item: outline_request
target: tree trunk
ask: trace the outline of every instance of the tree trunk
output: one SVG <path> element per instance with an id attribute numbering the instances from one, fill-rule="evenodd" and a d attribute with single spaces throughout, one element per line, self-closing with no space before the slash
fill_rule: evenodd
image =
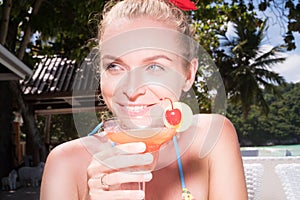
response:
<path id="1" fill-rule="evenodd" d="M 44 135 L 44 142 L 47 150 L 49 153 L 50 148 L 51 138 L 50 140 L 51 136 L 50 134 L 51 126 L 51 120 L 52 116 L 53 115 L 49 114 L 45 116 L 46 118 L 45 122 Z"/>
<path id="2" fill-rule="evenodd" d="M 30 41 L 31 36 L 32 34 L 31 23 L 31 19 L 35 16 L 36 16 L 38 12 L 43 1 L 44 0 L 36 0 L 34 4 L 30 18 L 29 18 L 27 26 L 24 32 L 24 34 L 20 47 L 18 54 L 18 58 L 21 60 L 23 59 L 27 46 Z"/>
<path id="3" fill-rule="evenodd" d="M 9 83 L 6 81 L 0 81 L 0 111 L 1 109 L 0 116 L 0 178 L 4 176 L 7 176 L 10 170 L 12 169 L 13 165 L 13 146 L 12 139 L 13 141 L 12 134 L 13 136 L 12 120 L 13 116 L 12 115 L 12 98 L 11 94 L 9 90 Z"/>
<path id="4" fill-rule="evenodd" d="M 36 165 L 41 161 L 45 161 L 46 155 L 45 155 L 47 152 L 44 144 L 41 140 L 40 135 L 35 123 L 35 119 L 34 112 L 24 100 L 22 96 L 22 92 L 19 88 L 19 84 L 15 82 L 13 86 L 16 92 L 17 99 L 20 106 L 22 115 L 24 119 L 25 126 L 27 131 L 26 136 L 26 152 L 28 155 L 32 155 L 33 159 L 33 164 Z M 43 1 L 44 0 L 35 0 L 30 18 L 29 18 L 27 26 L 24 32 L 24 35 L 18 53 L 18 57 L 21 61 L 23 59 L 27 46 L 30 41 L 30 38 L 32 34 L 31 23 L 32 18 L 36 16 L 38 12 Z"/>
<path id="5" fill-rule="evenodd" d="M 0 37 L 0 44 L 4 45 L 6 40 L 7 34 L 8 33 L 9 21 L 10 13 L 12 5 L 12 0 L 8 0 L 4 1 L 4 10 L 2 16 Z"/>
<path id="6" fill-rule="evenodd" d="M 26 126 L 26 154 L 28 155 L 32 155 L 33 160 L 33 164 L 36 165 L 41 161 L 41 158 L 40 151 L 42 148 L 43 143 L 40 141 L 40 137 L 38 129 L 36 127 L 34 114 L 34 110 L 32 110 L 29 106 L 25 105 L 24 106 L 22 114 L 23 113 L 24 122 Z"/>
<path id="7" fill-rule="evenodd" d="M 24 120 L 24 124 L 26 128 L 26 154 L 28 155 L 32 155 L 33 159 L 33 164 L 36 165 L 41 161 L 45 161 L 47 151 L 45 146 L 41 139 L 39 132 L 36 126 L 35 119 L 34 110 L 31 109 L 29 105 L 25 102 L 23 98 L 22 93 L 19 87 L 19 83 L 16 81 L 10 81 L 10 89 L 19 108 L 18 109 L 22 115 Z"/>

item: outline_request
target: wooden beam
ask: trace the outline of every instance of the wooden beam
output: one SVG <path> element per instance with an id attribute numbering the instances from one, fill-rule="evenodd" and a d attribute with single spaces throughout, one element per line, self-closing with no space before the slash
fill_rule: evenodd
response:
<path id="1" fill-rule="evenodd" d="M 59 104 L 63 104 L 68 103 L 63 100 L 49 101 L 42 101 L 38 100 L 40 101 L 30 102 L 30 105 L 34 105 L 32 106 L 37 105 L 50 105 L 48 106 Z"/>
<path id="2" fill-rule="evenodd" d="M 15 80 L 20 80 L 20 78 L 14 74 L 12 73 L 0 73 L 0 81 L 4 81 Z"/>
<path id="3" fill-rule="evenodd" d="M 48 99 L 63 99 L 82 98 L 93 98 L 97 97 L 100 93 L 100 91 L 83 91 L 79 92 L 56 92 L 37 94 L 26 94 L 25 93 L 24 98 L 29 101 L 31 100 L 34 101 Z"/>

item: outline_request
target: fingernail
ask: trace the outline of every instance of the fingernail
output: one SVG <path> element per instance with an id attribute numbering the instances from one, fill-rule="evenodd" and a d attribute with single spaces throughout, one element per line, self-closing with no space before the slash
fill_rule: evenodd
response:
<path id="1" fill-rule="evenodd" d="M 137 142 L 135 146 L 136 150 L 140 152 L 144 152 L 146 150 L 146 146 L 145 143 L 141 142 Z"/>
<path id="2" fill-rule="evenodd" d="M 150 181 L 152 178 L 152 173 L 146 173 L 145 175 L 144 173 L 143 179 L 146 181 Z"/>
<path id="3" fill-rule="evenodd" d="M 152 157 L 151 153 L 146 153 L 144 154 L 143 154 L 142 158 L 147 164 L 151 164 L 153 161 L 153 155 Z"/>
<path id="4" fill-rule="evenodd" d="M 145 196 L 145 195 L 144 191 L 140 190 L 138 191 L 137 192 L 137 199 L 139 199 L 143 200 Z"/>

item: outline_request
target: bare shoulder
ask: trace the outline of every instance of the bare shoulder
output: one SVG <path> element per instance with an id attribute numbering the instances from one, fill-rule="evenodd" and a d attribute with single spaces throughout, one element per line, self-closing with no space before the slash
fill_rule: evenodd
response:
<path id="1" fill-rule="evenodd" d="M 57 159 L 58 158 L 62 156 L 62 157 L 66 158 L 70 158 L 79 153 L 85 151 L 85 149 L 82 143 L 83 138 L 79 138 L 79 139 L 72 140 L 67 142 L 65 142 L 57 146 L 53 149 L 50 152 L 48 159 L 54 157 Z"/>
<path id="2" fill-rule="evenodd" d="M 201 156 L 207 158 L 209 167 L 210 185 L 210 189 L 209 193 L 210 199 L 224 199 L 241 200 L 247 199 L 247 194 L 244 173 L 240 151 L 240 147 L 236 131 L 230 120 L 224 116 L 216 114 L 197 115 L 199 123 L 198 124 L 198 130 L 204 130 L 202 138 L 203 146 L 202 144 Z"/>
<path id="3" fill-rule="evenodd" d="M 195 119 L 200 123 L 197 123 L 201 126 L 206 126 L 210 124 L 213 125 L 228 125 L 232 126 L 232 124 L 230 120 L 225 116 L 220 114 L 196 114 L 198 115 L 194 115 Z"/>
<path id="4" fill-rule="evenodd" d="M 46 170 L 46 176 L 49 175 L 59 174 L 64 173 L 59 171 L 68 171 L 70 175 L 77 170 L 78 170 L 79 166 L 78 163 L 81 163 L 81 167 L 87 165 L 90 161 L 91 157 L 89 153 L 87 151 L 82 142 L 82 138 L 78 139 L 77 139 L 60 144 L 50 151 L 46 161 L 45 172 Z"/>
<path id="5" fill-rule="evenodd" d="M 77 139 L 63 143 L 55 147 L 50 153 L 47 158 L 42 180 L 41 191 L 41 199 L 78 199 L 78 192 L 77 190 L 78 186 L 77 184 L 81 177 L 85 178 L 86 174 L 85 170 L 90 162 L 91 158 L 90 154 L 86 150 L 81 140 L 87 140 L 85 139 L 81 138 Z M 56 191 L 60 191 L 59 193 Z"/>
<path id="6" fill-rule="evenodd" d="M 234 127 L 230 120 L 224 116 L 219 114 L 199 114 L 194 116 L 194 123 L 196 123 L 197 138 L 196 142 L 199 147 L 200 144 L 201 148 L 201 156 L 199 157 L 205 157 L 209 155 L 217 147 L 219 147 L 223 145 L 228 145 L 229 148 L 232 148 L 232 144 L 238 145 L 237 135 Z"/>
<path id="7" fill-rule="evenodd" d="M 204 134 L 207 136 L 211 136 L 211 134 L 216 134 L 218 137 L 224 134 L 226 138 L 227 137 L 236 137 L 236 132 L 234 127 L 231 121 L 226 117 L 222 115 L 218 114 L 197 114 L 199 115 L 195 115 L 195 121 L 197 122 L 197 126 L 199 130 L 204 130 Z"/>
<path id="8" fill-rule="evenodd" d="M 102 138 L 98 136 L 88 136 L 84 137 L 69 141 L 61 144 L 57 146 L 52 150 L 48 156 L 46 163 L 46 165 L 50 165 L 55 162 L 55 166 L 58 163 L 63 166 L 65 167 L 73 165 L 79 162 L 83 165 L 89 163 L 92 158 L 93 155 L 97 153 L 106 149 L 110 144 L 108 143 L 106 138 Z"/>

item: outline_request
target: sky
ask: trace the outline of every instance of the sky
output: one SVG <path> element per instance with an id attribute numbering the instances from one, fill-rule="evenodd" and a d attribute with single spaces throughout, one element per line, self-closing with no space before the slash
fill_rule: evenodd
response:
<path id="1" fill-rule="evenodd" d="M 278 73 L 285 78 L 285 80 L 289 83 L 294 82 L 292 83 L 300 82 L 300 34 L 298 33 L 294 33 L 295 40 L 296 44 L 296 49 L 292 51 L 287 52 L 287 53 L 283 55 L 286 57 L 286 60 L 282 63 L 272 66 L 272 70 L 273 70 Z M 282 27 L 285 25 L 281 25 L 279 24 L 283 22 L 279 22 L 276 18 L 273 13 L 268 12 L 267 14 L 270 18 L 269 17 L 268 24 L 269 26 L 268 31 L 266 34 L 266 43 L 268 43 L 268 45 L 279 45 L 284 43 L 282 35 L 284 35 L 285 31 Z"/>
<path id="2" fill-rule="evenodd" d="M 287 27 L 286 18 L 282 17 L 280 12 L 275 9 L 271 11 L 269 8 L 263 12 L 256 10 L 256 12 L 260 18 L 268 17 L 268 31 L 266 32 L 266 36 L 263 42 L 263 48 L 269 49 L 276 45 L 280 45 L 284 44 L 284 38 L 281 36 L 285 35 Z M 292 51 L 288 51 L 280 56 L 287 58 L 284 62 L 273 65 L 270 69 L 282 76 L 288 83 L 295 83 L 300 82 L 300 33 L 294 33 L 295 41 L 296 45 L 296 49 Z M 228 35 L 234 34 L 232 24 L 228 23 Z M 284 2 L 279 1 L 276 3 L 281 2 L 278 4 L 284 7 Z"/>
<path id="3" fill-rule="evenodd" d="M 286 58 L 286 60 L 282 63 L 275 65 L 272 68 L 273 70 L 278 73 L 285 78 L 287 82 L 294 82 L 292 83 L 300 82 L 300 34 L 295 34 L 296 48 L 296 50 L 289 52 L 285 54 Z M 275 41 L 280 41 L 279 39 L 275 39 L 272 41 L 277 42 Z M 274 35 L 276 32 L 276 30 L 274 30 Z"/>
<path id="4" fill-rule="evenodd" d="M 286 53 L 280 54 L 281 57 L 285 57 L 286 59 L 284 62 L 273 65 L 269 70 L 272 70 L 282 76 L 289 83 L 295 83 L 300 82 L 300 34 L 294 34 L 295 38 L 296 45 L 296 49 L 292 51 L 287 51 Z M 284 35 L 284 34 L 281 27 L 277 24 L 270 24 L 268 31 L 266 33 L 266 37 L 263 42 L 262 49 L 270 50 L 273 46 L 284 44 L 284 38 L 280 35 Z M 231 23 L 229 23 L 228 32 L 229 35 L 234 33 L 233 27 Z"/>

